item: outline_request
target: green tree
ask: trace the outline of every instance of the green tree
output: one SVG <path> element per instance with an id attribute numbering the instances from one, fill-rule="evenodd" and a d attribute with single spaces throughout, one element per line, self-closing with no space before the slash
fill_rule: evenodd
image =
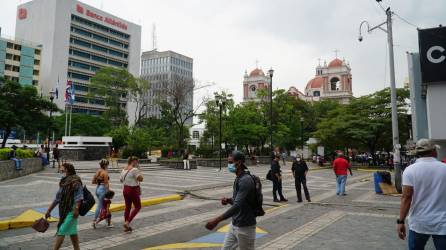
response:
<path id="1" fill-rule="evenodd" d="M 85 114 L 73 113 L 72 116 L 71 131 L 71 135 L 76 136 L 103 136 L 112 130 L 111 123 L 104 118 L 99 116 L 94 116 Z M 55 130 L 57 138 L 61 138 L 64 134 L 65 130 L 65 114 L 60 114 L 62 115 L 54 117 Z"/>
<path id="2" fill-rule="evenodd" d="M 127 145 L 127 139 L 130 133 L 128 127 L 124 125 L 125 126 L 122 126 L 114 128 L 109 132 L 105 135 L 112 137 L 112 144 L 114 148 L 119 149 L 126 145 Z"/>
<path id="3" fill-rule="evenodd" d="M 137 81 L 126 69 L 110 67 L 105 67 L 96 72 L 95 76 L 91 78 L 90 91 L 90 98 L 103 98 L 108 109 L 103 114 L 106 119 L 110 121 L 112 125 L 116 127 L 127 124 L 127 113 L 125 107 L 127 98 L 129 98 L 129 92 L 138 86 Z"/>
<path id="4" fill-rule="evenodd" d="M 230 140 L 229 135 L 228 126 L 226 126 L 229 114 L 234 108 L 234 102 L 232 94 L 227 93 L 223 91 L 219 93 L 218 92 L 214 93 L 214 97 L 215 96 L 225 103 L 222 112 L 222 142 L 219 141 L 219 137 L 220 121 L 219 113 L 220 111 L 215 99 L 209 100 L 205 103 L 205 109 L 202 113 L 198 115 L 200 122 L 205 122 L 205 131 L 201 139 L 202 140 L 200 144 L 207 145 L 211 142 L 211 150 L 215 151 L 214 145 L 221 145 L 224 141 L 226 144 Z"/>
<path id="5" fill-rule="evenodd" d="M 314 134 L 320 141 L 322 145 L 327 146 L 332 150 L 349 147 L 353 147 L 373 153 L 379 150 L 391 151 L 393 147 L 392 144 L 392 130 L 390 96 L 390 88 L 375 92 L 375 93 L 357 98 L 353 98 L 349 105 L 341 106 L 329 112 L 327 117 L 322 119 L 320 123 L 317 125 L 317 129 Z M 409 93 L 408 89 L 397 89 L 397 102 L 399 122 L 400 140 L 402 142 L 406 141 L 409 136 L 409 124 L 407 120 L 408 103 Z"/>
<path id="6" fill-rule="evenodd" d="M 48 111 L 58 111 L 57 106 L 49 101 L 39 96 L 35 87 L 33 86 L 23 86 L 18 83 L 6 80 L 2 78 L 0 80 L 0 129 L 4 131 L 4 137 L 2 141 L 2 148 L 4 148 L 8 137 L 13 129 L 22 128 L 30 132 L 35 131 L 44 131 L 52 124 L 45 112 Z"/>

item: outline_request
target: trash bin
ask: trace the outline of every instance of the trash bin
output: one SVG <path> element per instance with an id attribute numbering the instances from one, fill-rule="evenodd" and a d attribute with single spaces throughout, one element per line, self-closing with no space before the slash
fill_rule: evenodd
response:
<path id="1" fill-rule="evenodd" d="M 382 178 L 380 173 L 378 172 L 374 172 L 374 182 L 375 192 L 378 194 L 382 194 L 382 192 L 383 194 L 382 189 L 381 189 L 379 184 L 382 182 Z"/>

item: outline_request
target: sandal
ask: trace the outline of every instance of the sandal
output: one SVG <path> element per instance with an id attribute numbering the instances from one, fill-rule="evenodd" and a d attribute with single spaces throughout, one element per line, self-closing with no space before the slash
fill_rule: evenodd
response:
<path id="1" fill-rule="evenodd" d="M 125 224 L 123 225 L 124 229 L 124 232 L 131 232 L 132 230 L 133 229 L 129 226 Z"/>

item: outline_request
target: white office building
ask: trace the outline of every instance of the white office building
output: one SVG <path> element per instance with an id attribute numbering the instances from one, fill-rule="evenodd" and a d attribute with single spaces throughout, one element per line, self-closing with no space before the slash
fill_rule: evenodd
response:
<path id="1" fill-rule="evenodd" d="M 40 83 L 43 93 L 48 93 L 57 87 L 60 96 L 55 101 L 59 108 L 64 109 L 65 105 L 63 96 L 67 85 L 67 81 L 72 81 L 75 91 L 75 101 L 73 105 L 73 112 L 99 115 L 106 109 L 104 99 L 88 97 L 90 78 L 101 68 L 109 66 L 124 68 L 135 76 L 139 76 L 141 39 L 141 26 L 75 0 L 34 0 L 18 6 L 16 25 L 16 37 L 35 42 L 42 45 L 42 61 L 40 65 Z M 122 104 L 127 110 L 129 116 L 134 113 L 131 109 L 132 105 L 127 102 L 127 98 L 123 95 Z"/>
<path id="2" fill-rule="evenodd" d="M 167 97 L 163 94 L 167 90 L 174 81 L 179 78 L 183 80 L 193 82 L 193 59 L 172 51 L 165 51 L 161 52 L 156 50 L 151 51 L 143 52 L 141 58 L 141 77 L 149 81 L 151 86 L 148 94 L 149 104 L 146 113 L 146 117 L 152 117 L 161 118 L 161 112 L 159 102 Z M 193 91 L 187 91 L 186 104 L 186 109 L 191 110 L 193 109 Z M 187 121 L 187 125 L 192 125 L 192 119 Z"/>

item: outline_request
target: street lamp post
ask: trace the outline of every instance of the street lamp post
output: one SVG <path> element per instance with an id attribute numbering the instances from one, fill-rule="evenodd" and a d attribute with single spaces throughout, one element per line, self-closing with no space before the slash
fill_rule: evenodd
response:
<path id="1" fill-rule="evenodd" d="M 269 94 L 270 110 L 270 125 L 269 129 L 270 143 L 270 149 L 272 152 L 273 154 L 273 127 L 272 129 L 273 123 L 273 100 L 272 96 L 273 96 L 272 86 L 273 82 L 272 82 L 274 70 L 271 67 L 270 70 L 269 69 L 268 74 L 270 78 Z M 273 161 L 273 158 L 271 155 L 271 165 Z"/>
<path id="2" fill-rule="evenodd" d="M 302 117 L 300 118 L 301 132 L 301 152 L 302 156 L 301 154 L 301 159 L 303 159 L 304 145 L 303 130 L 304 118 Z"/>
<path id="3" fill-rule="evenodd" d="M 222 142 L 222 113 L 224 106 L 225 108 L 226 103 L 222 96 L 216 95 L 215 98 L 216 103 L 219 108 L 219 168 L 221 172 L 222 166 L 222 148 L 221 146 Z"/>
<path id="4" fill-rule="evenodd" d="M 47 149 L 48 147 L 47 156 L 48 162 L 50 161 L 51 141 L 51 136 L 52 118 L 52 109 L 50 109 L 49 116 L 50 124 L 48 128 L 48 134 Z M 52 103 L 53 103 L 55 96 L 55 91 L 52 90 L 48 93 L 50 94 L 49 98 L 51 102 Z M 53 169 L 55 166 L 53 161 L 53 163 Z"/>
<path id="5" fill-rule="evenodd" d="M 367 32 L 369 33 L 376 29 L 379 29 L 387 33 L 387 37 L 389 54 L 390 83 L 391 97 L 391 109 L 392 127 L 392 131 L 394 154 L 395 183 L 396 189 L 401 193 L 401 179 L 400 156 L 399 131 L 398 126 L 397 101 L 396 92 L 395 77 L 394 58 L 393 43 L 392 20 L 392 12 L 389 7 L 385 10 L 387 18 L 386 21 L 374 27 L 370 28 L 369 23 L 366 21 L 361 22 L 359 29 L 359 36 L 358 40 L 361 42 L 363 40 L 363 36 L 361 34 L 361 28 L 365 23 L 367 27 Z M 387 26 L 387 29 L 383 28 L 383 24 Z"/>

